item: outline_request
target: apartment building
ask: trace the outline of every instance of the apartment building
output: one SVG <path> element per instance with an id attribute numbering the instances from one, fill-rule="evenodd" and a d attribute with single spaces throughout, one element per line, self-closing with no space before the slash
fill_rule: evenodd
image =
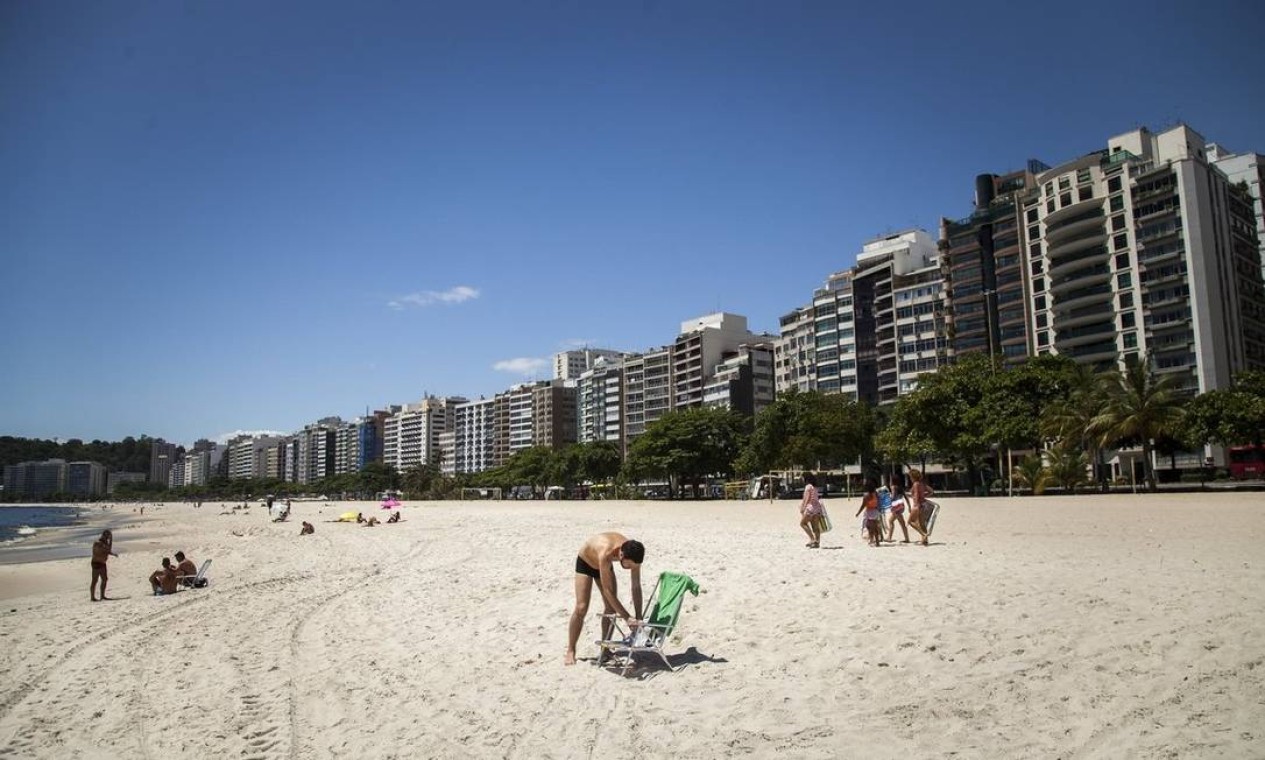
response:
<path id="1" fill-rule="evenodd" d="M 829 275 L 823 287 L 815 290 L 811 304 L 792 311 L 780 319 L 781 335 L 774 343 L 777 390 L 783 392 L 793 389 L 843 394 L 872 404 L 887 403 L 916 386 L 918 376 L 947 362 L 948 352 L 941 310 L 942 283 L 937 244 L 927 232 L 915 229 L 879 237 L 864 244 L 854 267 Z"/>
<path id="2" fill-rule="evenodd" d="M 775 371 L 775 386 L 777 392 L 816 390 L 816 355 L 813 316 L 814 310 L 811 306 L 797 308 L 779 318 L 779 337 L 774 341 Z"/>
<path id="3" fill-rule="evenodd" d="M 737 350 L 724 354 L 703 387 L 703 406 L 732 410 L 753 417 L 775 400 L 774 357 L 774 345 L 772 340 L 760 343 L 740 345 Z"/>
<path id="4" fill-rule="evenodd" d="M 1024 214 L 1024 201 L 1034 196 L 1038 186 L 1036 176 L 1051 168 L 1036 159 L 1029 160 L 1024 170 L 1001 175 L 981 174 L 975 178 L 975 208 L 970 216 L 958 220 L 942 219 L 940 236 L 941 268 L 948 307 L 944 316 L 953 355 L 977 352 L 1002 355 L 1008 363 L 1021 362 L 1034 353 L 1031 304 L 1031 279 L 1042 274 L 1039 266 L 1029 267 L 1024 255 L 1029 245 Z"/>
<path id="5" fill-rule="evenodd" d="M 1265 157 L 1258 153 L 1235 154 L 1212 142 L 1206 146 L 1206 158 L 1224 173 L 1231 184 L 1237 185 L 1246 190 L 1251 199 L 1263 273 L 1265 271 L 1265 208 L 1262 197 L 1262 185 L 1265 178 Z"/>
<path id="6" fill-rule="evenodd" d="M 170 478 L 170 467 L 176 462 L 178 454 L 177 444 L 169 443 L 158 437 L 151 442 L 151 456 L 149 482 L 167 484 Z"/>
<path id="7" fill-rule="evenodd" d="M 9 498 L 43 498 L 59 493 L 88 497 L 106 493 L 107 477 L 106 467 L 98 463 L 86 461 L 68 462 L 62 459 L 51 459 L 40 462 L 27 462 L 4 466 L 4 494 Z"/>
<path id="8" fill-rule="evenodd" d="M 597 361 L 591 369 L 581 374 L 577 383 L 577 435 L 579 442 L 610 441 L 618 443 L 623 440 L 623 415 L 622 392 L 624 368 L 622 358 L 609 359 L 603 358 Z"/>
<path id="9" fill-rule="evenodd" d="M 600 360 L 613 361 L 618 360 L 624 353 L 616 350 L 585 348 L 560 352 L 554 355 L 554 380 L 578 380 L 581 375 L 595 367 Z"/>
<path id="10" fill-rule="evenodd" d="M 464 474 L 481 472 L 494 466 L 496 433 L 495 416 L 496 398 L 471 401 L 455 406 L 454 413 L 451 474 Z M 447 459 L 443 467 L 449 467 Z"/>
<path id="11" fill-rule="evenodd" d="M 279 460 L 278 447 L 282 445 L 285 439 L 279 436 L 253 435 L 242 435 L 228 441 L 226 456 L 228 460 L 228 477 L 233 480 L 250 479 L 279 478 L 281 474 L 278 467 Z"/>
<path id="12" fill-rule="evenodd" d="M 574 381 L 557 379 L 533 388 L 532 410 L 533 422 L 533 445 L 547 447 L 556 451 L 576 442 L 578 438 L 577 421 L 577 388 Z"/>
<path id="13" fill-rule="evenodd" d="M 1028 266 L 1032 268 L 1032 304 L 1037 353 L 1056 352 L 1104 369 L 1119 365 L 1128 355 L 1149 356 L 1157 372 L 1178 375 L 1189 394 L 1227 387 L 1235 372 L 1265 367 L 1265 298 L 1252 197 L 1208 160 L 1205 139 L 1189 127 L 1179 126 L 1156 135 L 1143 128 L 1111 138 L 1106 149 L 1060 165 L 1037 176 L 1040 191 L 1023 202 L 1029 239 Z"/>

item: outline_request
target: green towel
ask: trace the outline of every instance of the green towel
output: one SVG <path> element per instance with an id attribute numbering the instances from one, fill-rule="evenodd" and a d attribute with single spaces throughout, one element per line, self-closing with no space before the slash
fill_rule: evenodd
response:
<path id="1" fill-rule="evenodd" d="M 657 602 L 647 620 L 648 624 L 665 627 L 665 637 L 675 626 L 679 617 L 681 605 L 686 592 L 697 595 L 699 591 L 699 585 L 688 575 L 671 572 L 665 572 L 660 575 Z"/>

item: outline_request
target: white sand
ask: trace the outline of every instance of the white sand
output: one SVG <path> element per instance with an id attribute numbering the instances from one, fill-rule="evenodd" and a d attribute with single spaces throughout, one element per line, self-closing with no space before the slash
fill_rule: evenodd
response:
<path id="1" fill-rule="evenodd" d="M 509 502 L 409 504 L 403 523 L 370 529 L 325 523 L 345 507 L 297 503 L 291 523 L 270 524 L 258 507 L 246 515 L 220 516 L 218 505 L 150 509 L 140 527 L 116 532 L 122 556 L 110 561 L 112 603 L 88 602 L 86 559 L 0 567 L 0 757 L 131 758 L 719 757 L 739 755 L 804 757 L 1265 757 L 1265 580 L 1263 495 L 1237 495 L 946 500 L 933 546 L 865 547 L 848 502 L 830 501 L 836 527 L 818 551 L 804 549 L 793 502 Z M 646 592 L 659 570 L 681 570 L 695 576 L 705 593 L 690 599 L 669 649 L 678 673 L 648 666 L 628 678 L 593 667 L 595 624 L 586 625 L 577 667 L 561 665 L 577 548 L 591 532 L 618 529 L 647 543 Z M 152 598 L 145 578 L 163 556 L 180 547 L 196 561 L 214 557 L 211 588 Z M 316 522 L 316 536 L 297 536 L 302 518 Z"/>

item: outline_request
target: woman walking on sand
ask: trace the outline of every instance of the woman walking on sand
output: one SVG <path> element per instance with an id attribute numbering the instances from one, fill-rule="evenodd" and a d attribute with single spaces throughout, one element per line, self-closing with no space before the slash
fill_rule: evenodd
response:
<path id="1" fill-rule="evenodd" d="M 901 475 L 892 475 L 890 482 L 891 513 L 890 520 L 887 526 L 887 541 L 891 543 L 894 539 L 894 529 L 898 522 L 904 535 L 903 543 L 910 543 L 907 525 L 904 516 L 907 501 Z"/>
<path id="2" fill-rule="evenodd" d="M 823 510 L 817 490 L 817 478 L 812 472 L 804 473 L 805 486 L 800 507 L 801 518 L 800 525 L 810 539 L 807 548 L 820 548 L 820 535 L 815 519 L 822 515 Z"/>
<path id="3" fill-rule="evenodd" d="M 924 509 L 927 500 L 934 492 L 924 483 L 921 471 L 912 468 L 909 472 L 912 483 L 909 495 L 910 513 L 909 525 L 915 529 L 922 537 L 920 544 L 924 546 L 929 545 L 927 532 L 924 523 Z"/>

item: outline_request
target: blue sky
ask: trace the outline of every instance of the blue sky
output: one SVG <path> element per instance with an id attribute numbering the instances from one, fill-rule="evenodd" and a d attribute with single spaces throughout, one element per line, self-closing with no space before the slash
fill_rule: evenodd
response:
<path id="1" fill-rule="evenodd" d="M 1031 156 L 1053 164 L 1105 146 L 1108 137 L 1143 125 L 1159 128 L 1181 120 L 1232 149 L 1265 151 L 1265 86 L 1260 77 L 1260 3 L 1102 3 L 878 4 L 860 11 L 841 3 L 121 3 L 0 3 L 0 305 L 0 434 L 116 439 L 143 433 L 182 442 L 241 429 L 293 430 L 312 420 L 435 395 L 490 395 L 550 369 L 534 362 L 575 344 L 641 351 L 673 340 L 681 320 L 718 310 L 745 314 L 754 329 L 776 331 L 778 316 L 807 301 L 829 273 L 851 266 L 862 243 L 876 235 L 969 214 L 975 173 L 1017 169 Z"/>

